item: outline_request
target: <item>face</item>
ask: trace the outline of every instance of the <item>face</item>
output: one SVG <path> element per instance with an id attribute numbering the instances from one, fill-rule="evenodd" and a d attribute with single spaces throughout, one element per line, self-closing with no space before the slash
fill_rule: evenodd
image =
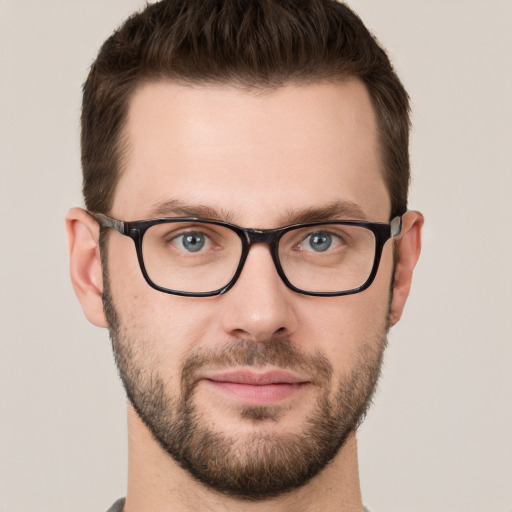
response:
<path id="1" fill-rule="evenodd" d="M 308 297 L 288 289 L 278 276 L 266 245 L 253 245 L 238 281 L 227 294 L 206 298 L 179 297 L 153 290 L 142 277 L 132 240 L 111 231 L 104 259 L 104 303 L 119 369 L 132 406 L 163 449 L 196 478 L 219 491 L 249 499 L 268 498 L 305 484 L 335 457 L 349 434 L 354 431 L 368 404 L 378 376 L 387 329 L 393 261 L 391 241 L 386 244 L 377 277 L 369 289 L 358 294 L 339 297 Z M 382 175 L 375 118 L 366 90 L 357 80 L 341 83 L 283 87 L 274 91 L 250 93 L 226 87 L 187 87 L 166 82 L 148 84 L 140 88 L 132 99 L 127 126 L 127 152 L 111 215 L 126 221 L 165 216 L 207 216 L 254 228 L 273 228 L 329 214 L 329 218 L 389 222 L 390 202 Z"/>

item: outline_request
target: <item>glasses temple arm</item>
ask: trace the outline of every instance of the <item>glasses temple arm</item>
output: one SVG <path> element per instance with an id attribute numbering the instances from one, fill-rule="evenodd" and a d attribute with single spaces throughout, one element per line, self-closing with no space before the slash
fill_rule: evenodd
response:
<path id="1" fill-rule="evenodd" d="M 402 227 L 402 218 L 401 216 L 397 216 L 391 220 L 390 225 L 390 236 L 393 237 L 397 236 L 401 233 Z"/>
<path id="2" fill-rule="evenodd" d="M 125 234 L 125 222 L 117 220 L 103 214 L 99 213 L 90 213 L 97 221 L 102 227 L 114 229 L 115 230 L 122 234 Z"/>

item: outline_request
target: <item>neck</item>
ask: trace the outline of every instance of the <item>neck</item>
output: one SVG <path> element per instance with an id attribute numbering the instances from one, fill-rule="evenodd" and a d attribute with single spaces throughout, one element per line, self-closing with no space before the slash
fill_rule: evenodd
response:
<path id="1" fill-rule="evenodd" d="M 363 510 L 360 492 L 357 457 L 357 446 L 355 434 L 351 434 L 334 460 L 319 474 L 302 487 L 277 498 L 259 501 L 244 501 L 220 494 L 204 486 L 183 469 L 159 446 L 133 409 L 129 405 L 128 412 L 129 461 L 128 468 L 128 485 L 125 512 L 135 512 L 139 511 L 178 512 L 194 510 L 207 510 L 211 512 L 251 512 L 255 511 L 278 512 L 307 512 L 311 511 L 334 512 L 359 512 Z"/>

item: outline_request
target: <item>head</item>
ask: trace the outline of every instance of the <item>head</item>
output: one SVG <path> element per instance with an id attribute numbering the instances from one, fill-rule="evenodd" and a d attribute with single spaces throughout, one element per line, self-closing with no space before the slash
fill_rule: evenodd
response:
<path id="1" fill-rule="evenodd" d="M 106 213 L 111 209 L 116 187 L 123 172 L 127 141 L 125 137 L 130 101 L 142 84 L 166 80 L 190 86 L 213 85 L 228 85 L 239 89 L 268 92 L 284 86 L 323 82 L 339 83 L 351 79 L 357 79 L 365 86 L 376 116 L 379 148 L 383 175 L 391 201 L 391 218 L 406 212 L 409 183 L 409 103 L 408 96 L 384 51 L 356 14 L 345 5 L 335 0 L 281 1 L 240 1 L 206 2 L 200 0 L 162 1 L 149 5 L 141 12 L 128 19 L 103 45 L 84 86 L 82 117 L 82 147 L 83 189 L 86 206 L 90 211 Z"/>
<path id="2" fill-rule="evenodd" d="M 335 459 L 364 416 L 377 382 L 389 327 L 399 319 L 408 293 L 413 269 L 419 253 L 420 213 L 406 212 L 409 177 L 408 146 L 409 116 L 407 95 L 380 46 L 352 11 L 336 1 L 281 2 L 228 0 L 221 2 L 162 0 L 129 19 L 103 46 L 85 84 L 82 120 L 82 155 L 85 200 L 88 210 L 128 221 L 159 217 L 199 217 L 224 221 L 248 228 L 271 229 L 300 222 L 351 220 L 385 223 L 403 214 L 402 235 L 385 243 L 374 283 L 361 293 L 332 297 L 306 296 L 287 287 L 278 274 L 266 244 L 254 243 L 236 284 L 224 294 L 211 297 L 184 297 L 155 290 L 143 278 L 132 241 L 113 230 L 101 232 L 95 219 L 75 209 L 68 215 L 73 282 L 86 314 L 94 324 L 109 327 L 119 370 L 139 426 L 148 430 L 164 452 L 193 477 L 217 491 L 248 499 L 265 499 L 307 484 Z"/>

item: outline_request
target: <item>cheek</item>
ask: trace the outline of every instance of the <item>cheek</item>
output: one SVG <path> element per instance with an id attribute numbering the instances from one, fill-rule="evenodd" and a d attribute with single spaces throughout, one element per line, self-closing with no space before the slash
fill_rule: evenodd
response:
<path id="1" fill-rule="evenodd" d="M 138 296 L 125 297 L 124 301 L 125 307 L 120 313 L 122 325 L 135 343 L 145 345 L 155 355 L 158 362 L 166 369 L 170 365 L 174 366 L 184 360 L 195 347 L 201 346 L 210 335 L 212 320 L 206 311 L 199 305 L 188 304 L 189 299 L 166 294 L 151 290 Z"/>
<path id="2" fill-rule="evenodd" d="M 213 323 L 215 313 L 209 305 L 209 300 L 175 296 L 153 289 L 143 277 L 132 241 L 125 237 L 121 239 L 113 240 L 109 247 L 109 281 L 114 304 L 117 311 L 123 332 L 130 342 L 139 346 L 145 351 L 150 350 L 160 364 L 166 365 L 172 362 L 183 360 L 189 351 L 204 340 Z M 121 254 L 125 257 L 115 257 Z"/>
<path id="3" fill-rule="evenodd" d="M 387 331 L 392 270 L 392 259 L 386 254 L 381 263 L 379 272 L 375 280 L 369 288 L 361 293 L 335 298 L 315 298 L 304 305 L 299 314 L 301 319 L 301 342 L 303 350 L 316 350 L 324 354 L 333 364 L 334 370 L 346 375 L 353 368 L 364 347 L 380 350 Z"/>

